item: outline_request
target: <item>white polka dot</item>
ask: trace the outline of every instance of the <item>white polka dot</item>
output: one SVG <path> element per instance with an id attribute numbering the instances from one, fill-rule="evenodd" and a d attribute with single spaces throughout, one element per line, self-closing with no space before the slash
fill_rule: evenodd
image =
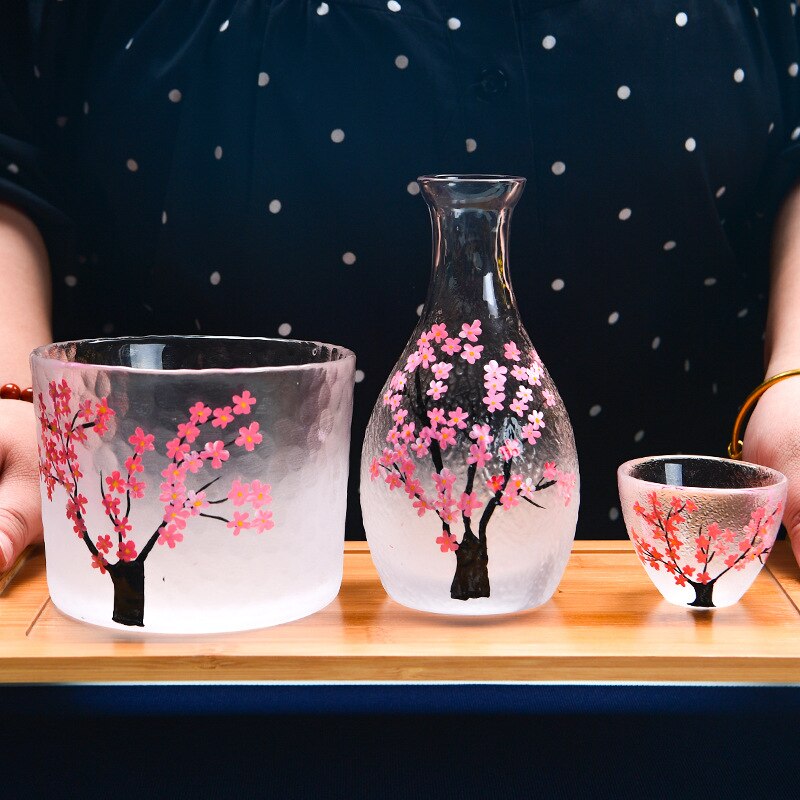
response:
<path id="1" fill-rule="evenodd" d="M 420 191 L 419 184 L 415 181 L 411 181 L 407 186 L 407 192 L 412 195 L 418 195 Z"/>
<path id="2" fill-rule="evenodd" d="M 791 3 L 790 4 L 790 11 L 792 16 L 796 16 L 797 8 L 797 4 L 793 2 Z"/>
<path id="3" fill-rule="evenodd" d="M 219 145 L 215 147 L 214 152 L 214 157 L 216 160 L 220 160 L 222 158 L 223 154 L 223 148 Z"/>
<path id="4" fill-rule="evenodd" d="M 461 22 L 458 18 L 452 17 L 447 20 L 447 25 L 449 29 L 453 31 L 458 30 L 461 26 Z"/>
<path id="5" fill-rule="evenodd" d="M 792 132 L 790 136 L 791 140 L 796 141 L 799 137 L 800 139 L 800 127 L 796 127 Z"/>
<path id="6" fill-rule="evenodd" d="M 365 373 L 362 370 L 358 369 L 356 369 L 354 377 L 355 383 L 362 383 L 365 377 Z"/>
<path id="7" fill-rule="evenodd" d="M 638 443 L 642 441 L 645 435 L 645 431 L 640 429 L 634 435 L 634 442 Z"/>
<path id="8" fill-rule="evenodd" d="M 127 159 L 126 165 L 129 171 L 134 172 L 138 170 L 139 166 L 136 160 L 132 159 Z"/>
<path id="9" fill-rule="evenodd" d="M 620 513 L 618 507 L 613 507 L 609 509 L 608 516 L 610 521 L 614 522 L 618 520 Z"/>
<path id="10" fill-rule="evenodd" d="M 76 276 L 71 274 L 65 276 L 64 281 L 67 286 L 71 288 L 76 286 L 78 281 Z"/>
<path id="11" fill-rule="evenodd" d="M 692 152 L 696 149 L 696 140 L 692 137 L 690 137 L 685 140 L 684 146 L 687 151 Z"/>
<path id="12" fill-rule="evenodd" d="M 125 50 L 129 50 L 131 47 L 133 43 L 133 38 L 132 38 L 126 43 L 125 48 Z"/>
<path id="13" fill-rule="evenodd" d="M 670 241 L 665 242 L 663 246 L 663 250 L 666 251 L 670 251 L 676 248 L 676 242 L 672 240 L 668 240 Z"/>
<path id="14" fill-rule="evenodd" d="M 331 140 L 335 143 L 340 143 L 345 139 L 345 134 L 343 130 L 337 128 L 332 131 L 330 135 Z"/>
<path id="15" fill-rule="evenodd" d="M 167 222 L 167 213 L 166 211 L 162 211 L 161 220 L 162 224 L 166 224 Z"/>
<path id="16" fill-rule="evenodd" d="M 725 193 L 727 188 L 723 185 L 718 188 L 714 196 L 718 199 L 722 197 Z"/>
<path id="17" fill-rule="evenodd" d="M 387 7 L 390 11 L 394 12 L 398 12 L 402 9 L 400 3 L 395 0 L 388 0 Z"/>
<path id="18" fill-rule="evenodd" d="M 422 314 L 424 308 L 424 304 L 419 304 L 416 309 L 416 313 L 418 317 Z"/>
<path id="19" fill-rule="evenodd" d="M 265 87 L 269 83 L 270 77 L 267 72 L 260 72 L 258 76 L 257 82 L 259 87 Z"/>
<path id="20" fill-rule="evenodd" d="M 547 50 L 550 50 L 554 48 L 556 44 L 556 38 L 551 35 L 546 35 L 542 40 L 542 47 Z"/>
<path id="21" fill-rule="evenodd" d="M 716 277 L 711 276 L 706 278 L 705 278 L 703 283 L 706 287 L 710 287 L 716 285 L 717 281 Z"/>
<path id="22" fill-rule="evenodd" d="M 688 15 L 684 12 L 679 12 L 675 17 L 675 22 L 677 26 L 682 27 L 686 25 L 688 21 Z"/>
<path id="23" fill-rule="evenodd" d="M 632 213 L 631 209 L 626 207 L 620 210 L 618 214 L 618 218 L 622 221 L 626 221 L 626 220 L 630 219 Z"/>
<path id="24" fill-rule="evenodd" d="M 712 394 L 716 395 L 718 392 L 718 384 L 714 381 L 711 386 L 711 388 Z"/>
<path id="25" fill-rule="evenodd" d="M 774 130 L 775 126 L 774 122 L 771 122 L 768 128 L 768 134 L 771 134 Z"/>
<path id="26" fill-rule="evenodd" d="M 217 271 L 213 271 L 209 277 L 210 283 L 215 286 L 219 284 L 221 280 L 221 274 Z"/>
<path id="27" fill-rule="evenodd" d="M 753 12 L 755 17 L 758 18 L 760 13 L 759 8 L 757 7 L 753 7 Z"/>
<path id="28" fill-rule="evenodd" d="M 344 264 L 349 265 L 353 265 L 356 261 L 356 257 L 354 253 L 347 251 L 342 256 L 342 260 Z"/>
<path id="29" fill-rule="evenodd" d="M 661 339 L 659 336 L 655 336 L 651 343 L 651 347 L 654 351 L 655 350 L 659 348 L 661 343 Z"/>
<path id="30" fill-rule="evenodd" d="M 329 5 L 323 1 L 316 9 L 316 13 L 320 16 L 326 15 L 329 11 Z"/>
<path id="31" fill-rule="evenodd" d="M 617 323 L 620 317 L 619 312 L 615 311 L 608 316 L 608 324 L 613 325 Z"/>
<path id="32" fill-rule="evenodd" d="M 409 64 L 409 60 L 407 56 L 401 54 L 396 57 L 394 62 L 396 67 L 402 70 L 407 68 Z"/>
<path id="33" fill-rule="evenodd" d="M 733 74 L 733 78 L 736 83 L 742 83 L 744 80 L 745 74 L 743 69 L 737 68 Z"/>
<path id="34" fill-rule="evenodd" d="M 690 360 L 686 359 L 684 363 L 684 370 L 685 372 L 689 372 L 691 367 Z"/>
<path id="35" fill-rule="evenodd" d="M 68 117 L 66 116 L 60 116 L 56 118 L 56 123 L 58 127 L 65 127 L 68 121 Z"/>
<path id="36" fill-rule="evenodd" d="M 33 65 L 33 70 L 35 78 L 40 78 L 40 71 L 37 65 Z"/>
<path id="37" fill-rule="evenodd" d="M 737 318 L 742 319 L 747 316 L 748 312 L 748 308 L 744 308 L 740 309 L 737 313 Z"/>
<path id="38" fill-rule="evenodd" d="M 7 165 L 7 169 L 10 173 L 14 174 L 18 174 L 19 172 L 19 168 L 17 164 L 12 162 Z"/>
<path id="39" fill-rule="evenodd" d="M 630 88 L 626 85 L 622 85 L 618 87 L 616 94 L 620 100 L 626 100 L 631 96 L 631 92 Z"/>
<path id="40" fill-rule="evenodd" d="M 553 174 L 559 176 L 565 173 L 566 167 L 565 163 L 561 161 L 555 161 L 551 166 L 551 170 Z"/>
<path id="41" fill-rule="evenodd" d="M 197 331 L 201 331 L 201 326 L 200 322 L 198 318 L 195 318 L 194 320 L 195 326 Z"/>
<path id="42" fill-rule="evenodd" d="M 561 291 L 565 286 L 565 281 L 560 278 L 552 280 L 551 287 L 553 291 Z"/>
<path id="43" fill-rule="evenodd" d="M 179 103 L 182 98 L 182 92 L 178 89 L 172 89 L 168 94 L 168 98 L 171 102 L 175 103 Z"/>
<path id="44" fill-rule="evenodd" d="M 470 153 L 474 152 L 477 148 L 477 144 L 476 140 L 468 137 L 465 141 L 466 151 Z"/>
<path id="45" fill-rule="evenodd" d="M 219 30 L 220 32 L 224 32 L 228 29 L 229 25 L 229 20 L 226 20 L 220 25 Z"/>
<path id="46" fill-rule="evenodd" d="M 270 213 L 276 214 L 280 212 L 282 208 L 282 202 L 278 199 L 274 199 L 270 201 L 268 206 Z"/>
<path id="47" fill-rule="evenodd" d="M 796 77 L 800 69 L 797 62 L 794 62 L 789 65 L 788 70 L 788 74 L 792 77 Z"/>
<path id="48" fill-rule="evenodd" d="M 603 408 L 598 404 L 594 404 L 589 410 L 589 416 L 594 417 L 598 416 L 601 412 Z"/>
<path id="49" fill-rule="evenodd" d="M 292 328 L 291 324 L 287 323 L 282 323 L 278 328 L 279 335 L 284 337 L 288 336 L 291 332 Z"/>
<path id="50" fill-rule="evenodd" d="M 86 100 L 83 104 L 83 111 L 84 115 L 88 115 L 89 113 L 89 104 Z"/>

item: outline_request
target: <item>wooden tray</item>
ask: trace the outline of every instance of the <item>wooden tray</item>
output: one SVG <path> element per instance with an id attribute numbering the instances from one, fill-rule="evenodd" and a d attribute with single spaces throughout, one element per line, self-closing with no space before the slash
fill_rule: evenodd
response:
<path id="1" fill-rule="evenodd" d="M 14 577 L 0 580 L 0 683 L 235 681 L 426 681 L 709 682 L 800 682 L 800 574 L 787 543 L 780 542 L 751 589 L 737 606 L 701 614 L 665 603 L 653 587 L 628 542 L 576 541 L 566 573 L 552 601 L 537 609 L 511 616 L 469 619 L 429 615 L 409 610 L 389 600 L 381 586 L 364 542 L 346 542 L 343 585 L 339 597 L 323 611 L 300 621 L 258 631 L 212 636 L 136 636 L 84 625 L 60 615 L 48 597 L 42 550 L 32 550 Z"/>

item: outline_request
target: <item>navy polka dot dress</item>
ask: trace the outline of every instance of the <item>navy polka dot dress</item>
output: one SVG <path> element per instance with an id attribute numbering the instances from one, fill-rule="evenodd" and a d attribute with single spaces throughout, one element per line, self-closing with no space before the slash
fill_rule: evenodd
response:
<path id="1" fill-rule="evenodd" d="M 347 345 L 358 353 L 348 535 L 362 535 L 357 496 L 358 454 L 369 411 L 413 327 L 425 296 L 430 268 L 430 223 L 415 178 L 423 173 L 511 173 L 529 178 L 512 226 L 512 274 L 523 320 L 571 412 L 581 462 L 582 502 L 579 537 L 622 537 L 614 470 L 622 460 L 650 453 L 701 452 L 722 455 L 738 404 L 762 375 L 770 226 L 782 199 L 800 175 L 800 14 L 790 1 L 674 0 L 620 4 L 596 0 L 549 0 L 442 3 L 434 0 L 294 0 L 111 1 L 42 0 L 9 5 L 0 28 L 0 199 L 26 210 L 42 227 L 53 263 L 57 338 L 142 333 L 230 333 L 319 339 Z"/>

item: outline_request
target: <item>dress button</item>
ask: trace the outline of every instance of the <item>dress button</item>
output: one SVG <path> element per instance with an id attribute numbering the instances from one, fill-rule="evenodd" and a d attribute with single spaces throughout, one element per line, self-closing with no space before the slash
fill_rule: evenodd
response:
<path id="1" fill-rule="evenodd" d="M 477 82 L 473 86 L 476 95 L 480 100 L 490 101 L 504 94 L 508 85 L 508 80 L 506 74 L 502 69 L 496 68 L 486 68 L 481 71 Z"/>

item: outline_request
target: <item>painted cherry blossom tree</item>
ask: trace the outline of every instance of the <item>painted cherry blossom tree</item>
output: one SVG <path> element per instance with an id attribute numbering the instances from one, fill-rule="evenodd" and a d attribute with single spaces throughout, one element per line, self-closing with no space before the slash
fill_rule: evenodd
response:
<path id="1" fill-rule="evenodd" d="M 159 501 L 164 515 L 155 530 L 137 544 L 131 522 L 132 506 L 148 494 L 148 487 L 142 477 L 146 455 L 156 449 L 155 436 L 138 426 L 128 440 L 132 450 L 125 462 L 125 470 L 99 476 L 103 523 L 89 519 L 88 500 L 79 487 L 85 477 L 80 464 L 79 448 L 87 444 L 89 436 L 106 436 L 115 413 L 105 398 L 84 401 L 73 411 L 71 390 L 65 380 L 49 383 L 52 414 L 40 392 L 38 400 L 40 430 L 40 473 L 51 503 L 59 487 L 66 493 L 65 511 L 75 533 L 89 551 L 91 566 L 110 577 L 114 588 L 113 620 L 123 625 L 144 626 L 145 562 L 156 544 L 175 549 L 191 531 L 193 517 L 202 517 L 223 522 L 235 537 L 249 528 L 261 534 L 273 527 L 269 484 L 234 479 L 226 492 L 213 497 L 209 493 L 222 474 L 202 483 L 202 472 L 222 470 L 235 446 L 251 453 L 263 440 L 258 421 L 240 425 L 257 401 L 248 390 L 232 397 L 232 405 L 213 409 L 199 401 L 189 409 L 188 418 L 177 425 L 176 436 L 164 444 L 169 463 L 161 473 Z M 238 427 L 238 433 L 227 442 L 215 436 L 230 426 Z M 240 510 L 228 516 L 216 512 L 216 507 L 229 503 Z M 213 436 L 201 446 L 199 440 L 205 431 Z M 190 490 L 189 483 L 202 484 Z"/>
<path id="2" fill-rule="evenodd" d="M 445 323 L 437 323 L 421 335 L 404 368 L 395 373 L 382 400 L 394 420 L 386 435 L 387 448 L 370 463 L 371 480 L 383 480 L 391 491 L 402 490 L 420 518 L 430 512 L 438 521 L 436 543 L 442 553 L 455 553 L 456 564 L 450 597 L 461 600 L 490 596 L 487 533 L 495 512 L 510 513 L 523 502 L 542 509 L 535 497 L 553 485 L 566 506 L 576 483 L 574 473 L 560 470 L 554 462 L 545 463 L 535 480 L 524 472 L 546 427 L 546 411 L 540 409 L 556 405 L 555 395 L 542 387 L 543 366 L 535 350 L 528 366 L 522 364 L 522 352 L 514 341 L 502 343 L 502 352 L 483 352 L 490 347 L 479 343 L 483 330 L 478 319 L 463 324 L 457 336 L 450 336 Z M 444 465 L 447 451 L 464 461 L 467 476 L 459 492 L 458 476 Z M 460 540 L 456 528 L 463 528 Z"/>
<path id="3" fill-rule="evenodd" d="M 707 525 L 699 524 L 695 536 L 681 530 L 684 525 L 691 526 L 689 517 L 699 509 L 692 500 L 673 495 L 666 509 L 654 491 L 647 494 L 648 508 L 636 502 L 632 509 L 647 524 L 647 534 L 641 535 L 632 529 L 631 536 L 635 549 L 645 565 L 657 571 L 662 568 L 672 576 L 679 587 L 689 585 L 695 590 L 695 599 L 687 605 L 713 609 L 713 591 L 717 581 L 732 570 L 740 571 L 756 558 L 761 562 L 770 551 L 775 539 L 780 520 L 782 505 L 780 501 L 770 514 L 764 506 L 752 511 L 750 522 L 740 532 L 724 529 L 716 522 Z M 686 554 L 686 542 L 690 542 L 694 564 Z"/>

